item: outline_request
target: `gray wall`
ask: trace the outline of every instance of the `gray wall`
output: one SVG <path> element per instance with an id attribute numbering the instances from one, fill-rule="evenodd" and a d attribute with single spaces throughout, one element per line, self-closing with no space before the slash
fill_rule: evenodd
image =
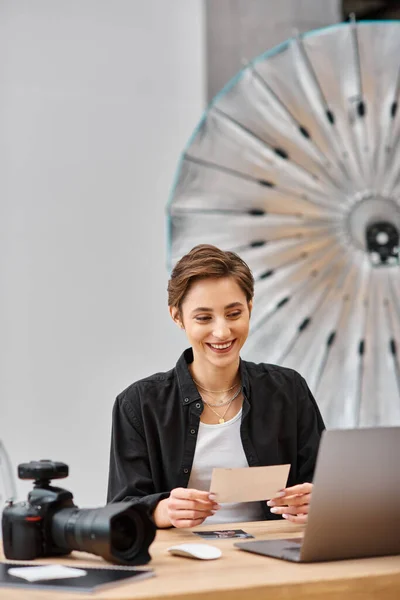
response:
<path id="1" fill-rule="evenodd" d="M 205 0 L 206 12 L 207 56 L 207 80 L 208 98 L 210 99 L 243 67 L 243 60 L 250 60 L 267 50 L 291 37 L 295 29 L 302 33 L 341 21 L 341 0 Z"/>
<path id="2" fill-rule="evenodd" d="M 99 505 L 105 502 L 111 410 L 115 395 L 131 382 L 154 371 L 170 368 L 185 345 L 183 336 L 170 321 L 166 304 L 165 227 L 164 210 L 179 155 L 203 109 L 203 17 L 201 0 L 1 0 L 0 7 L 0 434 L 14 464 L 31 459 L 48 458 L 68 462 L 71 474 L 65 484 L 80 505 Z M 18 482 L 19 497 L 26 494 L 30 485 Z"/>

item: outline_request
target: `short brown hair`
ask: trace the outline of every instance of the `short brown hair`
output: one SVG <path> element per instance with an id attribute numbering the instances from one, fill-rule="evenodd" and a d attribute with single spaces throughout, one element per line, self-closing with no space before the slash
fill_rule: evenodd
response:
<path id="1" fill-rule="evenodd" d="M 171 277 L 168 283 L 168 306 L 175 307 L 180 311 L 182 303 L 192 284 L 200 279 L 213 278 L 232 277 L 244 292 L 249 303 L 252 299 L 254 294 L 254 279 L 250 269 L 246 263 L 235 253 L 230 251 L 224 251 L 212 245 L 202 244 L 196 246 L 180 259 L 175 266 L 172 272 Z"/>

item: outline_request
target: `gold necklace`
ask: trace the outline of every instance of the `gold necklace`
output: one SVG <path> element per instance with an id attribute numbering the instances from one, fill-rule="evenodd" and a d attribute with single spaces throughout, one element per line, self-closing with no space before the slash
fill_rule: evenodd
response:
<path id="1" fill-rule="evenodd" d="M 231 398 L 227 407 L 223 414 L 224 415 L 221 415 L 216 411 L 204 400 L 205 403 L 215 415 L 217 415 L 219 419 L 219 424 L 221 424 L 225 423 L 225 417 L 234 399 L 239 396 L 240 393 L 242 389 L 241 385 L 239 388 L 232 398 Z"/>
<path id="2" fill-rule="evenodd" d="M 235 388 L 238 384 L 239 383 L 236 383 L 232 386 L 231 387 L 224 390 L 210 390 L 204 387 L 198 382 L 193 378 L 192 378 L 195 384 L 204 391 L 208 392 L 209 393 L 224 393 L 230 391 Z"/>
<path id="3" fill-rule="evenodd" d="M 230 403 L 232 400 L 232 398 L 229 398 L 229 399 L 223 402 L 219 403 L 215 403 L 207 402 L 205 399 L 204 401 L 208 406 L 213 407 L 223 407 Z M 240 389 L 239 388 L 239 392 L 235 393 L 234 398 L 237 396 L 240 391 Z M 240 384 L 236 384 L 240 386 L 238 387 L 241 388 Z"/>

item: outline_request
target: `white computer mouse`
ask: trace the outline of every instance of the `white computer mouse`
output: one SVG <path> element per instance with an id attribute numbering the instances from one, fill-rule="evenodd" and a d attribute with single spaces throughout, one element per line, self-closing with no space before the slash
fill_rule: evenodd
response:
<path id="1" fill-rule="evenodd" d="M 182 556 L 190 558 L 194 558 L 204 560 L 210 560 L 219 558 L 222 554 L 221 550 L 217 547 L 206 544 L 188 543 L 185 543 L 177 545 L 168 548 L 168 552 L 174 555 Z"/>

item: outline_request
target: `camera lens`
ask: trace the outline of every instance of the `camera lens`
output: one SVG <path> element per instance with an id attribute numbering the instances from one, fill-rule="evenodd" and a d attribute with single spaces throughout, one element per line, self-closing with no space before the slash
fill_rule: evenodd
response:
<path id="1" fill-rule="evenodd" d="M 104 508 L 92 509 L 64 508 L 55 512 L 52 517 L 51 533 L 54 544 L 58 547 L 94 553 L 112 562 L 134 565 L 144 564 L 150 561 L 148 549 L 154 539 L 156 528 L 144 507 L 129 502 L 111 503 Z"/>
<path id="2" fill-rule="evenodd" d="M 133 522 L 131 518 L 124 515 L 116 517 L 113 521 L 111 536 L 111 544 L 118 552 L 126 552 L 131 548 L 133 539 L 134 541 L 137 537 L 137 532 L 136 523 Z"/>

